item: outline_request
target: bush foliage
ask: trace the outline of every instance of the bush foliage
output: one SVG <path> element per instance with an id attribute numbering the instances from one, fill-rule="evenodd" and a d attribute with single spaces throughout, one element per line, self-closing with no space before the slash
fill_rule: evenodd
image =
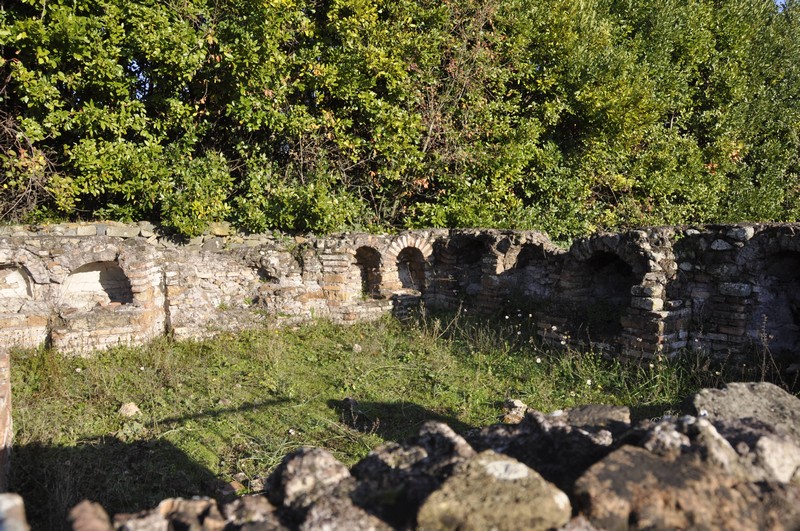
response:
<path id="1" fill-rule="evenodd" d="M 543 229 L 560 239 L 599 229 L 650 224 L 746 220 L 796 221 L 800 213 L 800 2 L 764 0 L 584 0 L 182 0 L 0 0 L 0 217 L 25 222 L 43 218 L 153 220 L 184 235 L 198 234 L 208 222 L 227 219 L 252 232 L 269 229 L 329 231 L 350 227 L 489 226 Z"/>

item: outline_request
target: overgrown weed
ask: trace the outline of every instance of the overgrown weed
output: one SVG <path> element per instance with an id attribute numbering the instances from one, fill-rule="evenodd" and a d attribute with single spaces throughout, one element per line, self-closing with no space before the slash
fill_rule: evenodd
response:
<path id="1" fill-rule="evenodd" d="M 498 421 L 501 401 L 514 397 L 543 412 L 589 403 L 630 405 L 636 417 L 678 412 L 680 401 L 702 387 L 720 385 L 742 367 L 712 364 L 711 360 L 689 354 L 673 359 L 658 356 L 644 363 L 624 362 L 589 349 L 585 352 L 541 344 L 532 318 L 522 310 L 489 318 L 462 310 L 454 313 L 424 313 L 402 322 L 390 318 L 345 327 L 322 321 L 279 330 L 259 330 L 202 341 L 175 342 L 163 339 L 138 348 L 119 347 L 87 357 L 62 356 L 47 349 L 13 353 L 12 386 L 14 393 L 15 447 L 11 488 L 25 496 L 35 526 L 54 529 L 64 525 L 66 510 L 85 497 L 102 502 L 110 512 L 132 511 L 153 505 L 162 497 L 221 493 L 220 486 L 235 479 L 253 492 L 287 452 L 304 445 L 325 447 L 346 464 L 352 464 L 383 440 L 401 440 L 413 434 L 428 419 L 441 419 L 460 431 Z M 128 419 L 117 412 L 124 402 L 135 402 L 142 414 Z M 771 364 L 767 361 L 758 366 L 764 376 Z"/>

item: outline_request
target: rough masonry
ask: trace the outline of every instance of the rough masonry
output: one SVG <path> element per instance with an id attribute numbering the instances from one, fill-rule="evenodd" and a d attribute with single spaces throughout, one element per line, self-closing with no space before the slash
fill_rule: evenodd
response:
<path id="1" fill-rule="evenodd" d="M 517 314 L 534 326 L 543 340 L 557 344 L 589 346 L 616 355 L 638 358 L 675 354 L 688 349 L 720 357 L 745 355 L 755 349 L 767 349 L 778 359 L 794 363 L 800 337 L 800 224 L 754 224 L 648 228 L 616 234 L 597 234 L 574 241 L 568 250 L 556 246 L 542 232 L 491 230 L 420 230 L 391 235 L 348 233 L 329 236 L 239 235 L 223 224 L 212 225 L 207 235 L 182 243 L 161 235 L 149 224 L 83 223 L 42 226 L 0 226 L 0 436 L 6 446 L 10 435 L 8 352 L 13 347 L 30 348 L 46 345 L 67 353 L 86 353 L 116 345 L 145 343 L 155 337 L 200 338 L 224 331 L 322 318 L 344 323 L 377 318 L 390 312 L 403 317 L 413 308 Z"/>
<path id="2" fill-rule="evenodd" d="M 3 349 L 47 345 L 68 353 L 85 353 L 115 345 L 141 343 L 169 333 L 177 338 L 203 337 L 224 330 L 320 318 L 346 322 L 376 318 L 391 312 L 401 315 L 421 304 L 430 309 L 525 313 L 546 341 L 580 344 L 631 357 L 673 354 L 687 348 L 725 355 L 764 346 L 777 356 L 797 350 L 800 318 L 800 225 L 746 225 L 640 229 L 618 234 L 598 234 L 575 241 L 569 249 L 559 248 L 540 232 L 485 230 L 426 230 L 387 235 L 348 233 L 316 238 L 276 234 L 241 236 L 218 224 L 206 235 L 181 244 L 158 235 L 150 224 L 93 223 L 26 227 L 0 227 L 0 345 Z"/>

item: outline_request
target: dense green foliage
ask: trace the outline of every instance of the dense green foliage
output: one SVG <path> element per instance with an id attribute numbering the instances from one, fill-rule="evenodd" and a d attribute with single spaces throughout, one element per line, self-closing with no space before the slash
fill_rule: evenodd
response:
<path id="1" fill-rule="evenodd" d="M 796 221 L 800 216 L 800 6 L 795 0 L 778 5 L 771 0 L 584 0 L 183 0 L 0 0 L 0 166 L 0 217 L 30 221 L 48 217 L 150 219 L 186 235 L 197 234 L 209 221 L 227 219 L 252 232 L 270 229 L 329 231 L 349 227 L 491 226 L 545 229 L 558 238 L 598 229 L 646 224 L 746 220 Z"/>

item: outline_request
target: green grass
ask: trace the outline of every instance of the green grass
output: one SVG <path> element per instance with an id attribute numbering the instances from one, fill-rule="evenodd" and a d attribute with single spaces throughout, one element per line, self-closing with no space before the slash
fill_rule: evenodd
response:
<path id="1" fill-rule="evenodd" d="M 585 403 L 627 404 L 639 416 L 657 416 L 676 407 L 679 402 L 698 388 L 719 383 L 719 377 L 687 361 L 657 360 L 650 365 L 625 364 L 590 353 L 547 350 L 536 342 L 524 316 L 512 315 L 497 322 L 470 319 L 463 314 L 424 318 L 404 323 L 391 319 L 345 327 L 322 321 L 292 329 L 256 331 L 199 342 L 158 341 L 141 348 L 117 348 L 87 357 L 66 357 L 48 350 L 17 352 L 11 358 L 15 435 L 10 489 L 23 495 L 34 527 L 54 529 L 62 525 L 67 510 L 84 497 L 101 502 L 111 514 L 149 508 L 166 496 L 222 495 L 224 485 L 235 479 L 247 490 L 258 490 L 258 479 L 266 476 L 287 452 L 304 445 L 325 447 L 346 464 L 352 464 L 384 440 L 401 440 L 415 433 L 424 420 L 441 419 L 460 431 L 497 422 L 503 400 L 515 397 L 544 412 Z M 133 402 L 142 410 L 139 416 L 125 419 L 117 411 L 125 402 Z M 352 407 L 343 402 L 346 397 L 357 401 Z"/>

